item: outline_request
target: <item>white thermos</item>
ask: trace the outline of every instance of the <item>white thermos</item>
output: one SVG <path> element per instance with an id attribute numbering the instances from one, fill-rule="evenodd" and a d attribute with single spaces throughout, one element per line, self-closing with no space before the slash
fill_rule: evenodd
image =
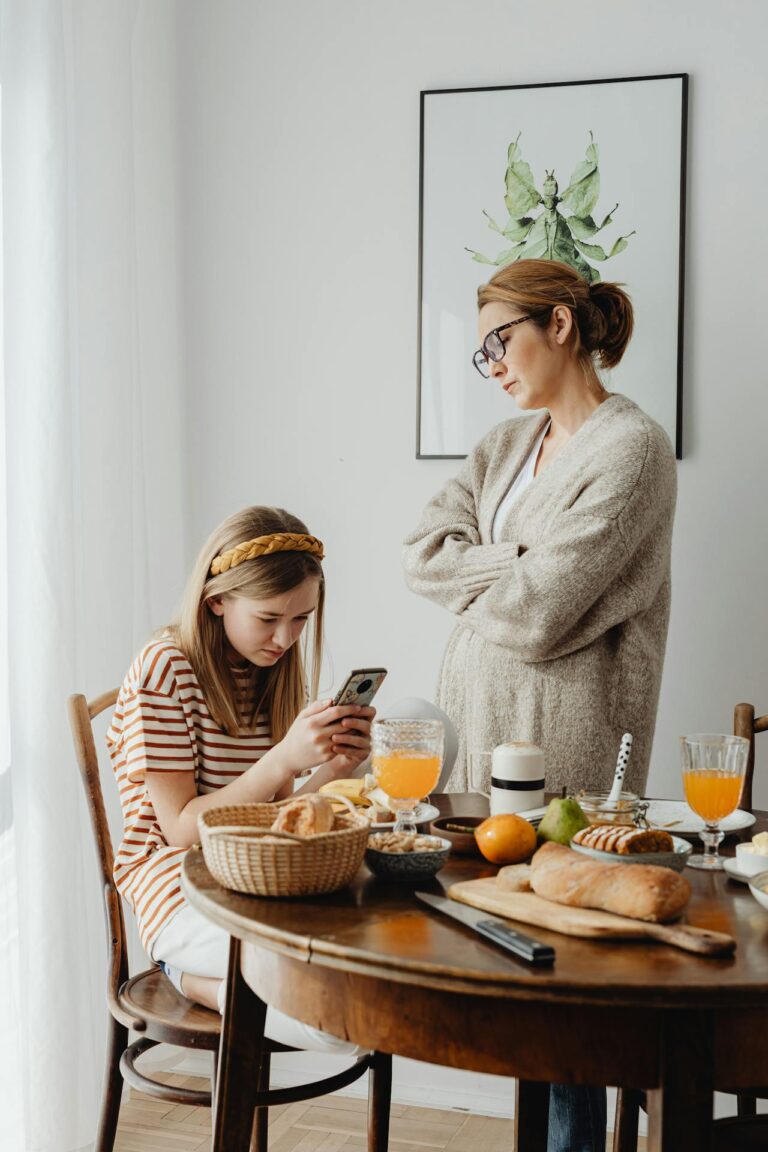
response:
<path id="1" fill-rule="evenodd" d="M 541 748 L 532 743 L 524 741 L 511 741 L 494 747 L 491 763 L 490 811 L 492 815 L 522 812 L 544 806 L 544 754 Z"/>

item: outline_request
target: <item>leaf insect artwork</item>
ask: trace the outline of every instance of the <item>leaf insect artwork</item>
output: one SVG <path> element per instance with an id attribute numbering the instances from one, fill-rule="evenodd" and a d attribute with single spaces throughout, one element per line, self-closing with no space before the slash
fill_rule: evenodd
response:
<path id="1" fill-rule="evenodd" d="M 626 249 L 634 231 L 619 237 L 608 252 L 600 245 L 590 241 L 612 221 L 619 203 L 598 224 L 592 216 L 600 195 L 599 150 L 591 132 L 584 160 L 575 167 L 568 186 L 561 196 L 554 170 L 546 170 L 541 193 L 537 190 L 530 166 L 522 157 L 519 143 L 521 132 L 508 147 L 504 202 L 508 212 L 508 221 L 502 227 L 484 210 L 490 228 L 512 244 L 493 258 L 467 248 L 476 262 L 500 266 L 525 258 L 540 258 L 558 260 L 571 266 L 589 283 L 600 280 L 600 274 L 590 261 L 604 262 Z M 528 213 L 542 205 L 542 210 L 537 216 Z"/>

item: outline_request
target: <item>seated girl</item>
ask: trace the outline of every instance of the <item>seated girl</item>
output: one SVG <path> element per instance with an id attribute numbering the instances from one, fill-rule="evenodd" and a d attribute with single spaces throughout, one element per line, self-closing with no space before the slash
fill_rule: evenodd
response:
<path id="1" fill-rule="evenodd" d="M 115 858 L 116 887 L 134 910 L 143 946 L 185 996 L 209 1007 L 222 1008 L 230 937 L 194 909 L 185 898 L 179 884 L 183 855 L 198 838 L 198 814 L 215 807 L 283 798 L 293 793 L 295 778 L 311 768 L 318 768 L 297 792 L 314 791 L 330 780 L 350 776 L 369 754 L 373 709 L 316 700 L 323 636 L 323 547 L 299 519 L 278 508 L 251 507 L 226 519 L 207 540 L 188 582 L 179 619 L 139 652 L 122 685 L 107 739 L 123 808 L 124 836 Z M 296 1047 L 346 1052 L 353 1047 L 269 1009 L 266 1035 Z M 297 643 L 312 618 L 311 642 Z"/>

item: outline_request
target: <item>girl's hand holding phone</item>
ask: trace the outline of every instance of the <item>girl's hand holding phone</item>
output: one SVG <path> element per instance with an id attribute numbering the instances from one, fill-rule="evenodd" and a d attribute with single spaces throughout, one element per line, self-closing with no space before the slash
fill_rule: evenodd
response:
<path id="1" fill-rule="evenodd" d="M 343 761 L 343 764 L 334 765 L 334 769 L 342 767 L 347 774 L 355 769 L 369 757 L 371 750 L 371 723 L 375 715 L 375 708 L 359 706 L 355 710 L 355 714 L 342 719 L 341 724 L 342 731 L 332 736 L 333 749 L 335 753 L 334 760 Z"/>
<path id="2" fill-rule="evenodd" d="M 331 700 L 315 701 L 300 712 L 278 746 L 292 776 L 338 757 L 344 757 L 347 761 L 346 770 L 363 762 L 370 753 L 370 724 L 375 712 L 373 708 L 356 705 L 334 705 Z"/>

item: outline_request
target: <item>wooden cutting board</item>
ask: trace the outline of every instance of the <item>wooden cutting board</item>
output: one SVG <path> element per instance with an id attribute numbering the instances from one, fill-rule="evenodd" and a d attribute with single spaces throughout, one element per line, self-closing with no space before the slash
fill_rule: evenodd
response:
<path id="1" fill-rule="evenodd" d="M 455 883 L 446 894 L 451 898 L 498 916 L 571 936 L 595 939 L 626 940 L 653 939 L 704 956 L 724 956 L 734 952 L 736 942 L 732 936 L 682 924 L 658 924 L 616 915 L 602 911 L 572 907 L 555 903 L 528 892 L 506 892 L 498 889 L 495 876 L 478 880 Z"/>

